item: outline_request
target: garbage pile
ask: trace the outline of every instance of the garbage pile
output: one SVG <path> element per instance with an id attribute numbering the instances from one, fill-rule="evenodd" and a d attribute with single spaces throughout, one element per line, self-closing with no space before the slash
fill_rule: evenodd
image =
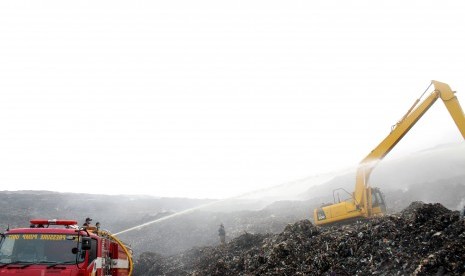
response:
<path id="1" fill-rule="evenodd" d="M 147 260 L 148 253 L 141 256 L 147 264 L 151 262 L 152 266 L 147 269 L 138 268 L 134 275 L 463 275 L 465 271 L 465 227 L 458 211 L 451 211 L 439 204 L 429 204 L 414 202 L 399 214 L 386 216 L 344 226 L 316 227 L 307 219 L 288 225 L 281 234 L 257 234 L 245 233 L 226 244 L 215 247 L 194 248 L 181 254 L 168 257 L 157 256 L 151 260 Z M 136 269 L 139 263 L 139 259 L 136 263 Z"/>

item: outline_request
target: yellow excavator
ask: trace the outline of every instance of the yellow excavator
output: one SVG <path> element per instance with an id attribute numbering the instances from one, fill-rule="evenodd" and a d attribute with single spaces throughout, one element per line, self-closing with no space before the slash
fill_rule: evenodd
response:
<path id="1" fill-rule="evenodd" d="M 382 215 L 386 212 L 386 206 L 384 198 L 379 188 L 371 187 L 369 183 L 369 178 L 371 173 L 379 161 L 383 159 L 436 101 L 440 97 L 465 140 L 465 116 L 463 111 L 455 94 L 447 84 L 433 80 L 430 85 L 397 124 L 393 126 L 391 131 L 387 137 L 362 160 L 359 165 L 356 174 L 356 180 L 355 189 L 350 198 L 344 201 L 322 206 L 314 210 L 314 221 L 316 225 L 324 225 L 342 223 Z M 434 85 L 434 91 L 421 102 L 420 101 L 431 85 Z"/>

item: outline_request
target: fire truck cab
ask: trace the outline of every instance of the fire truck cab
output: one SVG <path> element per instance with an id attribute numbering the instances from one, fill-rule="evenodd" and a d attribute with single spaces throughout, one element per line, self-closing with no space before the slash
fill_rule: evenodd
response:
<path id="1" fill-rule="evenodd" d="M 9 229 L 1 234 L 0 247 L 0 275 L 22 275 L 27 276 L 52 275 L 82 276 L 113 275 L 123 276 L 131 275 L 132 269 L 132 260 L 130 249 L 108 232 L 100 230 L 94 227 L 79 227 L 75 220 L 54 220 L 36 219 L 31 221 L 30 228 L 23 228 Z"/>

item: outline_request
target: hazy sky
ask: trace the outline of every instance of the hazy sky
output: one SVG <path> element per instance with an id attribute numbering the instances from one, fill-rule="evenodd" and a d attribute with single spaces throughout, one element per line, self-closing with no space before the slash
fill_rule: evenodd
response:
<path id="1" fill-rule="evenodd" d="M 114 194 L 148 194 L 161 196 L 226 197 L 357 164 L 381 141 L 433 79 L 448 83 L 455 90 L 460 101 L 465 105 L 465 1 L 85 1 L 0 1 L 0 190 L 18 190 L 25 189 Z M 462 139 L 442 103 L 438 102 L 393 151 L 389 159 L 442 143 L 459 143 Z"/>

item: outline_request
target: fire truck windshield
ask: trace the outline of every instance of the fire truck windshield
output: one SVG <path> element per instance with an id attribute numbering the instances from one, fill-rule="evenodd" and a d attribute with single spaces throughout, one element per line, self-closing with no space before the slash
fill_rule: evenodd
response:
<path id="1" fill-rule="evenodd" d="M 0 264 L 19 263 L 41 263 L 66 264 L 81 262 L 84 260 L 85 252 L 79 253 L 77 246 L 80 247 L 77 242 L 78 236 L 76 235 L 54 234 L 47 234 L 43 233 L 35 234 L 23 233 L 25 234 L 7 234 L 3 235 L 0 244 Z"/>

